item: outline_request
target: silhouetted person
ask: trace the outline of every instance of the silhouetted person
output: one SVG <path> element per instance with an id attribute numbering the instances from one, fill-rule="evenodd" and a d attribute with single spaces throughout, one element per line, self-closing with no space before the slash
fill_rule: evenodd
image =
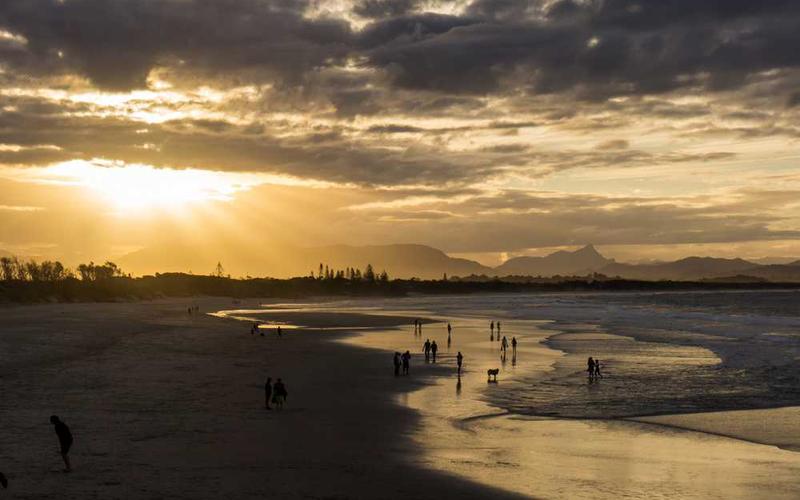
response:
<path id="1" fill-rule="evenodd" d="M 595 366 L 595 362 L 593 358 L 589 356 L 587 363 L 587 370 L 590 381 L 594 378 Z"/>
<path id="2" fill-rule="evenodd" d="M 448 321 L 447 326 L 448 336 L 450 335 L 452 328 L 450 323 Z"/>
<path id="3" fill-rule="evenodd" d="M 503 336 L 501 344 L 501 349 L 503 352 L 504 355 L 507 351 L 508 345 L 507 337 Z"/>
<path id="4" fill-rule="evenodd" d="M 490 324 L 490 331 L 492 339 L 493 341 L 494 329 L 494 322 L 493 320 Z"/>
<path id="5" fill-rule="evenodd" d="M 278 409 L 282 409 L 283 405 L 288 397 L 288 393 L 285 386 L 282 381 L 279 377 L 273 387 L 273 394 L 272 401 Z"/>
<path id="6" fill-rule="evenodd" d="M 459 351 L 456 358 L 457 362 L 457 372 L 460 378 L 461 368 L 462 370 L 463 357 L 462 353 Z"/>
<path id="7" fill-rule="evenodd" d="M 498 340 L 500 340 L 501 324 L 499 320 L 496 325 L 497 332 L 497 336 Z"/>
<path id="8" fill-rule="evenodd" d="M 254 324 L 252 325 L 251 326 L 251 335 L 254 335 L 256 330 L 256 325 Z"/>
<path id="9" fill-rule="evenodd" d="M 68 454 L 73 443 L 73 437 L 67 425 L 55 415 L 50 416 L 50 422 L 54 425 L 54 429 L 59 441 L 60 447 L 60 453 L 66 467 L 65 472 L 71 472 L 71 467 Z"/>
<path id="10" fill-rule="evenodd" d="M 408 350 L 401 356 L 402 360 L 403 374 L 408 376 L 409 372 L 409 369 L 411 356 L 409 351 Z"/>
<path id="11" fill-rule="evenodd" d="M 594 371 L 594 375 L 596 379 L 598 378 L 602 378 L 601 370 L 600 361 L 598 358 L 596 361 L 595 359 Z"/>
<path id="12" fill-rule="evenodd" d="M 400 371 L 401 365 L 402 363 L 400 358 L 401 356 L 399 352 L 395 352 L 393 361 L 394 365 L 394 373 L 395 377 L 400 375 Z"/>
<path id="13" fill-rule="evenodd" d="M 271 378 L 267 378 L 267 379 L 264 386 L 265 396 L 265 405 L 266 409 L 271 409 L 270 405 L 270 401 L 272 394 L 273 390 L 271 382 Z"/>
<path id="14" fill-rule="evenodd" d="M 278 326 L 277 329 L 277 335 L 280 337 L 282 337 L 282 330 L 280 326 Z"/>
<path id="15" fill-rule="evenodd" d="M 434 362 L 435 364 L 438 348 L 438 346 L 435 340 L 431 343 L 430 349 L 432 354 L 433 363 Z"/>
<path id="16" fill-rule="evenodd" d="M 426 339 L 426 341 L 423 345 L 423 350 L 425 357 L 426 361 L 429 359 L 431 347 L 431 343 L 429 339 Z"/>
<path id="17" fill-rule="evenodd" d="M 517 345 L 517 341 L 515 337 L 512 337 L 511 345 L 512 347 L 512 353 L 515 357 L 516 353 Z"/>

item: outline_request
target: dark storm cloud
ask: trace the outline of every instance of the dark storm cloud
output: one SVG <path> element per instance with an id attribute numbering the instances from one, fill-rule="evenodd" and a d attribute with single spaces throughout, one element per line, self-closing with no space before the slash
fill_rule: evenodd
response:
<path id="1" fill-rule="evenodd" d="M 150 70 L 157 65 L 187 65 L 198 71 L 212 74 L 227 71 L 257 70 L 277 79 L 295 77 L 311 68 L 334 61 L 343 54 L 351 35 L 346 23 L 333 20 L 310 20 L 303 17 L 307 2 L 296 0 L 173 0 L 151 1 L 125 0 L 70 0 L 63 2 L 52 0 L 6 0 L 0 4 L 0 27 L 28 39 L 27 57 L 18 56 L 5 59 L 19 69 L 33 72 L 72 71 L 87 76 L 99 87 L 111 89 L 142 88 Z"/>
<path id="2" fill-rule="evenodd" d="M 370 18 L 379 18 L 399 16 L 410 12 L 423 2 L 419 0 L 357 0 L 353 7 L 353 11 L 360 16 Z"/>
<path id="3" fill-rule="evenodd" d="M 299 83 L 301 76 L 322 67 L 334 67 L 350 56 L 387 73 L 394 85 L 403 88 L 479 94 L 503 91 L 508 86 L 524 88 L 530 93 L 574 92 L 587 98 L 659 93 L 681 88 L 701 86 L 712 91 L 742 87 L 749 77 L 767 69 L 799 67 L 800 3 L 788 0 L 651 0 L 540 1 L 506 0 L 475 0 L 458 16 L 419 12 L 427 4 L 414 0 L 358 0 L 352 5 L 353 13 L 375 19 L 357 33 L 343 20 L 307 17 L 308 2 L 300 0 L 114 0 L 6 0 L 0 4 L 0 27 L 27 40 L 27 45 L 7 41 L 0 45 L 0 59 L 18 70 L 33 73 L 73 72 L 86 76 L 102 88 L 124 89 L 143 87 L 149 71 L 155 67 L 176 67 L 206 78 L 230 77 L 246 80 Z M 338 96 L 342 108 L 374 107 L 367 95 L 357 92 Z"/>
<path id="4" fill-rule="evenodd" d="M 369 52 L 370 62 L 393 73 L 395 84 L 410 88 L 483 93 L 500 90 L 505 78 L 514 77 L 534 93 L 578 92 L 584 97 L 598 99 L 616 95 L 659 93 L 680 88 L 702 86 L 710 90 L 722 90 L 740 87 L 748 76 L 767 69 L 800 66 L 800 54 L 794 49 L 800 41 L 799 23 L 800 3 L 787 1 L 748 2 L 744 1 L 620 1 L 559 2 L 541 15 L 526 17 L 526 13 L 537 12 L 535 2 L 503 0 L 475 2 L 462 19 L 471 21 L 463 25 L 456 24 L 448 31 L 429 35 L 411 36 L 414 30 L 409 27 L 405 38 L 394 36 L 393 43 L 376 46 Z M 391 21 L 396 27 L 401 21 L 396 18 Z"/>

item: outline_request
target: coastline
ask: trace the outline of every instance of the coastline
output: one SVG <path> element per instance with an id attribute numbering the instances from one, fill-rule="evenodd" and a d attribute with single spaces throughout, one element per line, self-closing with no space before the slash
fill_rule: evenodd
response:
<path id="1" fill-rule="evenodd" d="M 6 309 L 7 325 L 2 335 L 2 346 L 23 345 L 20 349 L 5 350 L 2 383 L 5 396 L 0 405 L 0 416 L 7 431 L 0 452 L 0 467 L 9 478 L 13 490 L 26 498 L 49 498 L 58 490 L 61 498 L 151 498 L 155 496 L 174 498 L 262 498 L 266 496 L 285 498 L 440 498 L 459 495 L 474 498 L 521 498 L 517 495 L 425 468 L 414 458 L 419 452 L 408 439 L 420 417 L 397 402 L 398 396 L 426 384 L 435 370 L 399 382 L 391 376 L 391 358 L 333 341 L 346 333 L 317 330 L 296 330 L 281 338 L 252 336 L 242 324 L 204 315 L 188 316 L 184 299 L 144 303 L 28 306 Z M 61 415 L 76 435 L 72 474 L 63 476 L 47 419 L 52 412 Z M 263 378 L 268 375 L 285 379 L 290 397 L 286 410 L 267 412 L 263 407 Z M 200 299 L 201 312 L 223 309 L 231 303 L 224 299 Z"/>

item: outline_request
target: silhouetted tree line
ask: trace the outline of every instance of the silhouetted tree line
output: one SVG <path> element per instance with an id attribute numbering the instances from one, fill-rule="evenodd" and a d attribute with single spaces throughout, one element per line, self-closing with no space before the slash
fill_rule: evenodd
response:
<path id="1" fill-rule="evenodd" d="M 376 276 L 370 264 L 363 271 L 353 268 L 334 270 L 321 265 L 319 274 L 287 279 L 259 278 L 232 278 L 224 274 L 220 263 L 210 276 L 179 273 L 166 273 L 134 278 L 124 274 L 118 266 L 110 262 L 100 265 L 92 263 L 79 265 L 76 274 L 57 261 L 23 262 L 15 257 L 0 258 L 0 302 L 86 301 L 113 301 L 195 296 L 256 297 L 296 298 L 327 295 L 358 296 L 401 296 L 413 293 L 422 294 L 465 294 L 491 292 L 566 292 L 665 290 L 699 290 L 800 288 L 800 283 L 748 282 L 715 282 L 635 281 L 597 275 L 554 278 L 510 277 L 502 279 L 477 276 L 432 280 L 408 279 L 390 279 L 385 271 Z"/>
<path id="2" fill-rule="evenodd" d="M 310 277 L 318 280 L 329 281 L 335 280 L 342 281 L 359 281 L 389 283 L 390 279 L 388 273 L 384 269 L 380 274 L 376 274 L 372 265 L 368 263 L 363 272 L 357 268 L 349 267 L 342 269 L 335 270 L 326 264 L 320 263 L 316 277 L 312 269 Z"/>

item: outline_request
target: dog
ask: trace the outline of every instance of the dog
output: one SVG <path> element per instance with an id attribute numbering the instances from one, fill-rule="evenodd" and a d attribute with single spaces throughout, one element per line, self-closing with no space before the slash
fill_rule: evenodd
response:
<path id="1" fill-rule="evenodd" d="M 497 382 L 497 376 L 499 372 L 499 369 L 495 368 L 496 369 L 489 369 L 487 370 L 488 380 L 486 381 L 490 382 L 492 381 Z"/>

